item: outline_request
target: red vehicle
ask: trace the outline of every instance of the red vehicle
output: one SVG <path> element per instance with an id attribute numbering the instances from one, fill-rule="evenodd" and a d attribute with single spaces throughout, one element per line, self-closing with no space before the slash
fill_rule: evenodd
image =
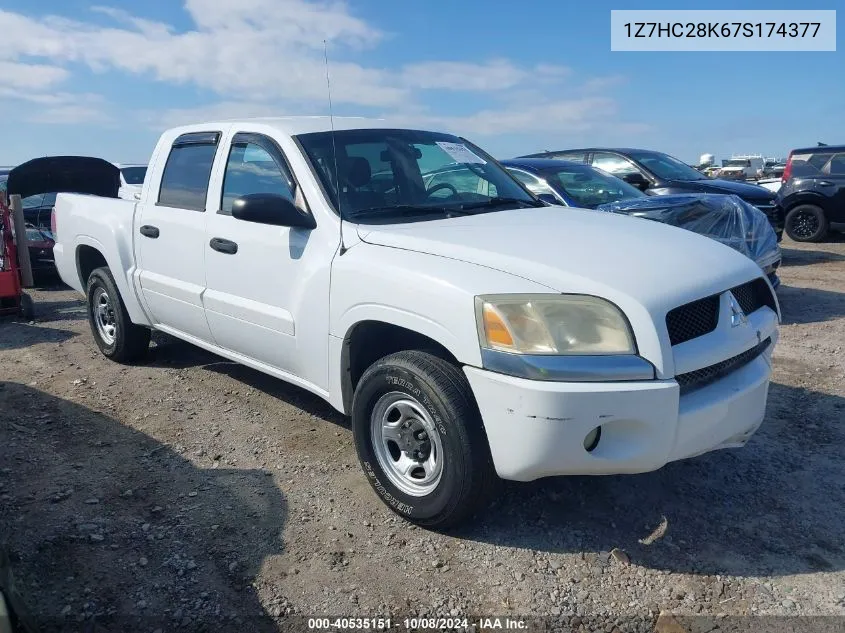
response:
<path id="1" fill-rule="evenodd" d="M 31 267 L 34 275 L 47 274 L 57 274 L 53 252 L 55 241 L 49 231 L 27 223 L 26 230 L 28 247 Z"/>
<path id="2" fill-rule="evenodd" d="M 0 315 L 19 314 L 27 318 L 31 318 L 33 311 L 32 301 L 28 295 L 23 292 L 17 258 L 17 250 L 13 236 L 11 217 L 11 211 L 5 202 L 4 197 L 0 195 Z"/>

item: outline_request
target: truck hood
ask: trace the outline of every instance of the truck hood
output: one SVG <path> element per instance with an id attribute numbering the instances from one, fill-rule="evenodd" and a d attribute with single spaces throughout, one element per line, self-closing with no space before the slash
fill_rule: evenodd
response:
<path id="1" fill-rule="evenodd" d="M 600 296 L 616 303 L 626 312 L 647 310 L 652 318 L 662 318 L 672 308 L 690 301 L 726 290 L 761 275 L 761 271 L 751 260 L 723 244 L 686 230 L 634 217 L 565 207 L 545 207 L 488 213 L 451 219 L 388 225 L 358 225 L 359 236 L 364 243 L 425 253 L 495 269 L 530 280 L 562 293 L 582 293 Z M 497 292 L 492 287 L 478 292 Z"/>

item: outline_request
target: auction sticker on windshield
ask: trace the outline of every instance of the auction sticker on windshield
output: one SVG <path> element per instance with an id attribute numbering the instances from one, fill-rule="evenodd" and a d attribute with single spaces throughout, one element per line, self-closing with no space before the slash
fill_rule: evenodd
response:
<path id="1" fill-rule="evenodd" d="M 459 143 L 443 142 L 438 141 L 437 145 L 453 158 L 457 163 L 486 164 L 485 160 L 478 156 L 463 144 Z"/>

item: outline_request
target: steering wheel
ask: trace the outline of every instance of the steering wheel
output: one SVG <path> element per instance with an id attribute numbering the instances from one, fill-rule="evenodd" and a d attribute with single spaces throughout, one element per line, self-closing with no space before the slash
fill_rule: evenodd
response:
<path id="1" fill-rule="evenodd" d="M 458 192 L 456 188 L 450 183 L 445 182 L 436 185 L 426 191 L 426 197 L 429 198 L 436 192 L 443 189 L 447 189 L 451 190 L 453 196 L 458 196 Z"/>

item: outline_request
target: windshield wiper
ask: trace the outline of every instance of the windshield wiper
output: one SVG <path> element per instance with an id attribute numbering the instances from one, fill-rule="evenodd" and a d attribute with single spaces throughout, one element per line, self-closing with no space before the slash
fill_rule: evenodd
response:
<path id="1" fill-rule="evenodd" d="M 460 204 L 458 208 L 466 210 L 488 208 L 506 205 L 526 205 L 532 208 L 536 208 L 540 206 L 546 206 L 540 201 L 536 201 L 523 199 L 504 197 L 494 197 L 483 201 Z"/>
<path id="2" fill-rule="evenodd" d="M 396 204 L 394 205 L 388 205 L 358 209 L 348 213 L 348 217 L 352 218 L 356 217 L 372 215 L 388 215 L 394 213 L 410 212 L 413 214 L 448 214 L 467 215 L 460 206 L 456 207 L 432 206 L 422 206 L 406 204 Z"/>

